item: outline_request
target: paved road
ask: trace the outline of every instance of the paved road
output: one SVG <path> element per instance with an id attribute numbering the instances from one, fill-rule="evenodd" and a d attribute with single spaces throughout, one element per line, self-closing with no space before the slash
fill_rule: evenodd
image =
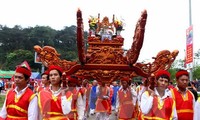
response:
<path id="1" fill-rule="evenodd" d="M 117 118 L 114 113 L 113 111 L 109 118 L 109 120 L 117 120 Z M 90 115 L 90 117 L 86 120 L 95 120 L 96 115 L 95 117 L 95 115 Z"/>

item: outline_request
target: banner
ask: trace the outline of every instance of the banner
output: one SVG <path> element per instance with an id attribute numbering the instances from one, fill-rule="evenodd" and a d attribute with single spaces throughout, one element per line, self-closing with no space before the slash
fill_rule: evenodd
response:
<path id="1" fill-rule="evenodd" d="M 187 67 L 188 68 L 192 68 L 193 66 L 193 26 L 190 26 L 186 31 L 186 58 L 185 63 Z"/>
<path id="2" fill-rule="evenodd" d="M 22 66 L 23 66 L 29 69 L 30 71 L 31 69 L 27 61 L 26 60 L 19 65 Z"/>

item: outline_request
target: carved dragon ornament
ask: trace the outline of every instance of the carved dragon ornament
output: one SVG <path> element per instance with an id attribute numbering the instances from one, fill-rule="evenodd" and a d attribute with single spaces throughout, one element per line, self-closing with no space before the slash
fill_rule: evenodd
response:
<path id="1" fill-rule="evenodd" d="M 83 76 L 87 78 L 96 79 L 102 82 L 106 82 L 110 83 L 114 80 L 117 80 L 124 76 L 127 76 L 131 78 L 138 76 L 149 77 L 152 73 L 156 73 L 158 70 L 163 69 L 168 70 L 171 66 L 179 52 L 177 49 L 171 52 L 168 50 L 162 50 L 152 59 L 155 60 L 151 63 L 147 63 L 137 62 L 143 43 L 145 28 L 147 17 L 147 12 L 145 9 L 141 14 L 141 16 L 138 21 L 134 33 L 133 42 L 131 48 L 126 52 L 122 49 L 123 41 L 124 43 L 124 38 L 120 36 L 114 36 L 111 40 L 105 39 L 100 41 L 100 36 L 88 36 L 88 41 L 87 41 L 89 45 L 86 53 L 83 33 L 82 11 L 78 10 L 77 13 L 77 42 L 78 52 L 79 61 L 72 61 L 64 60 L 60 59 L 60 55 L 53 47 L 49 46 L 44 46 L 43 48 L 37 45 L 33 46 L 43 64 L 47 67 L 51 65 L 57 65 L 61 66 L 67 75 L 73 74 L 77 76 Z"/>

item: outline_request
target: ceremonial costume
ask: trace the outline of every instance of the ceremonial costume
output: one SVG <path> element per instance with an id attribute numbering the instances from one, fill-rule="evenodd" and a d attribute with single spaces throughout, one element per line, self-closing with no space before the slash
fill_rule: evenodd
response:
<path id="1" fill-rule="evenodd" d="M 41 115 L 40 118 L 40 119 L 45 120 L 69 120 L 69 117 L 68 119 L 67 115 L 71 110 L 72 97 L 72 93 L 64 88 L 61 87 L 61 82 L 62 72 L 63 72 L 61 67 L 52 65 L 48 68 L 49 70 L 49 79 L 51 83 L 50 88 L 49 90 L 41 90 L 38 95 L 39 99 L 38 101 Z"/>
<path id="2" fill-rule="evenodd" d="M 159 70 L 156 74 L 155 79 L 156 77 L 157 86 L 153 89 L 155 90 L 151 90 L 149 86 L 149 88 L 147 92 L 146 90 L 142 95 L 141 100 L 141 105 L 142 119 L 145 120 L 177 120 L 177 114 L 175 106 L 175 101 L 170 96 L 169 91 L 167 87 L 169 83 L 170 79 L 170 73 L 167 71 L 163 70 Z"/>
<path id="3" fill-rule="evenodd" d="M 170 92 L 166 89 L 163 97 L 160 97 L 155 87 L 155 96 L 150 96 L 148 91 L 147 91 L 142 94 L 141 103 L 142 119 L 147 120 L 151 119 L 152 120 L 159 120 L 157 119 L 166 120 L 177 120 L 177 114 L 175 106 L 175 101 L 169 96 L 171 95 L 167 93 Z"/>
<path id="4" fill-rule="evenodd" d="M 83 102 L 84 105 L 82 106 L 85 106 L 84 116 L 87 117 L 89 116 L 89 103 L 90 93 L 91 87 L 88 85 L 90 84 L 86 85 L 85 88 L 83 85 L 80 89 L 80 90 L 84 103 Z"/>
<path id="5" fill-rule="evenodd" d="M 68 79 L 68 83 L 69 89 L 72 93 L 73 94 L 72 97 L 71 110 L 67 115 L 70 120 L 82 120 L 84 116 L 85 106 L 84 107 L 85 103 L 85 102 L 82 95 L 80 88 L 76 87 L 76 86 L 79 82 L 78 83 L 78 79 L 74 78 L 69 76 Z M 76 85 L 74 86 L 70 86 L 70 84 Z"/>
<path id="6" fill-rule="evenodd" d="M 66 96 L 62 96 L 60 90 L 54 92 L 50 89 L 51 90 L 44 90 L 40 91 L 38 95 L 39 99 L 39 101 L 38 101 L 41 114 L 42 119 L 45 120 L 53 120 L 57 119 L 62 120 L 68 120 L 69 118 L 65 115 L 71 111 L 72 95 L 72 94 L 69 90 L 66 94 Z"/>
<path id="7" fill-rule="evenodd" d="M 179 70 L 176 74 L 176 78 L 177 86 L 175 88 L 171 89 L 171 95 L 172 97 L 175 101 L 176 107 L 178 118 L 180 120 L 193 120 L 193 116 L 195 101 L 195 99 L 192 92 L 191 91 L 187 89 L 187 86 L 189 82 L 189 73 L 185 70 Z"/>
<path id="8" fill-rule="evenodd" d="M 6 100 L 3 106 L 2 110 L 0 114 L 0 117 L 5 118 L 7 120 L 36 120 L 38 116 L 38 111 L 37 98 L 34 93 L 33 93 L 31 89 L 28 88 L 28 85 L 27 87 L 20 91 L 19 92 L 16 90 L 17 88 L 9 90 L 6 96 Z"/>
<path id="9" fill-rule="evenodd" d="M 47 70 L 43 73 L 42 73 L 41 77 L 42 76 L 41 80 L 42 84 L 40 84 L 34 89 L 35 91 L 35 93 L 39 93 L 40 91 L 44 89 L 45 90 L 49 90 L 49 87 L 50 83 L 48 78 L 48 74 L 49 74 L 48 70 Z"/>
<path id="10" fill-rule="evenodd" d="M 135 107 L 136 103 L 137 95 L 135 90 L 129 86 L 129 81 L 130 79 L 126 77 L 125 77 L 121 79 L 122 87 L 118 90 L 117 94 L 116 105 L 116 113 L 118 113 L 118 119 L 121 120 L 134 120 L 135 118 Z M 126 85 L 125 83 L 126 81 Z"/>
<path id="11" fill-rule="evenodd" d="M 177 87 L 173 88 L 171 91 L 172 95 L 172 99 L 173 97 L 176 103 L 176 107 L 178 118 L 180 120 L 193 120 L 193 116 L 195 101 L 193 94 L 191 91 L 187 90 L 186 91 L 185 93 L 181 93 Z"/>
<path id="12" fill-rule="evenodd" d="M 82 97 L 80 92 L 78 88 L 74 88 L 71 92 L 72 92 L 73 96 L 72 94 L 72 99 L 71 110 L 69 114 L 67 115 L 70 120 L 82 120 L 82 119 L 84 116 L 84 112 L 85 108 L 84 106 Z"/>
<path id="13" fill-rule="evenodd" d="M 141 97 L 143 93 L 147 90 L 147 89 L 148 88 L 143 85 L 139 85 L 136 89 L 137 96 L 136 107 L 135 113 L 136 111 L 135 115 L 136 113 L 136 117 L 138 117 L 138 120 L 139 120 L 143 119 L 140 117 L 142 117 L 141 108 L 140 109 L 141 103 Z"/>
<path id="14" fill-rule="evenodd" d="M 37 87 L 35 92 L 38 93 L 43 90 L 49 90 L 49 86 L 46 87 L 42 85 L 43 86 L 39 86 Z"/>
<path id="15" fill-rule="evenodd" d="M 7 93 L 6 98 L 4 104 L 0 113 L 0 119 L 13 120 L 37 120 L 38 118 L 38 109 L 37 98 L 31 89 L 28 88 L 27 82 L 31 75 L 31 71 L 25 67 L 19 66 L 16 70 L 14 76 L 14 80 L 17 86 L 16 85 L 15 89 L 12 89 Z"/>
<path id="16" fill-rule="evenodd" d="M 110 100 L 110 96 L 109 98 L 110 94 L 110 88 L 106 86 L 100 86 L 96 89 L 98 90 L 97 93 L 97 98 L 95 111 L 96 113 L 96 120 L 105 120 L 109 118 L 111 108 L 109 107 L 111 107 Z"/>

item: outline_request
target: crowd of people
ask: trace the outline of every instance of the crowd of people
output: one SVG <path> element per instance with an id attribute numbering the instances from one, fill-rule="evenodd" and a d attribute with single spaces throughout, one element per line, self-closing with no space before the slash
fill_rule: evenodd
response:
<path id="1" fill-rule="evenodd" d="M 140 84 L 136 86 L 131 83 L 131 79 L 127 76 L 122 77 L 119 81 L 114 81 L 111 83 L 105 83 L 100 81 L 94 80 L 91 82 L 85 78 L 81 78 L 72 75 L 68 76 L 65 75 L 61 67 L 52 65 L 41 75 L 41 85 L 37 85 L 34 89 L 30 89 L 29 85 L 31 72 L 28 68 L 22 66 L 18 66 L 15 71 L 14 78 L 15 87 L 7 91 L 6 98 L 0 113 L 0 120 L 87 120 L 90 116 L 94 116 L 96 120 L 108 120 L 112 113 L 116 116 L 117 120 L 200 120 L 200 98 L 198 98 L 197 92 L 194 86 L 192 86 L 189 80 L 189 73 L 185 70 L 179 70 L 176 74 L 176 86 L 170 84 L 170 73 L 165 70 L 159 70 L 156 74 L 151 76 L 145 80 Z"/>

